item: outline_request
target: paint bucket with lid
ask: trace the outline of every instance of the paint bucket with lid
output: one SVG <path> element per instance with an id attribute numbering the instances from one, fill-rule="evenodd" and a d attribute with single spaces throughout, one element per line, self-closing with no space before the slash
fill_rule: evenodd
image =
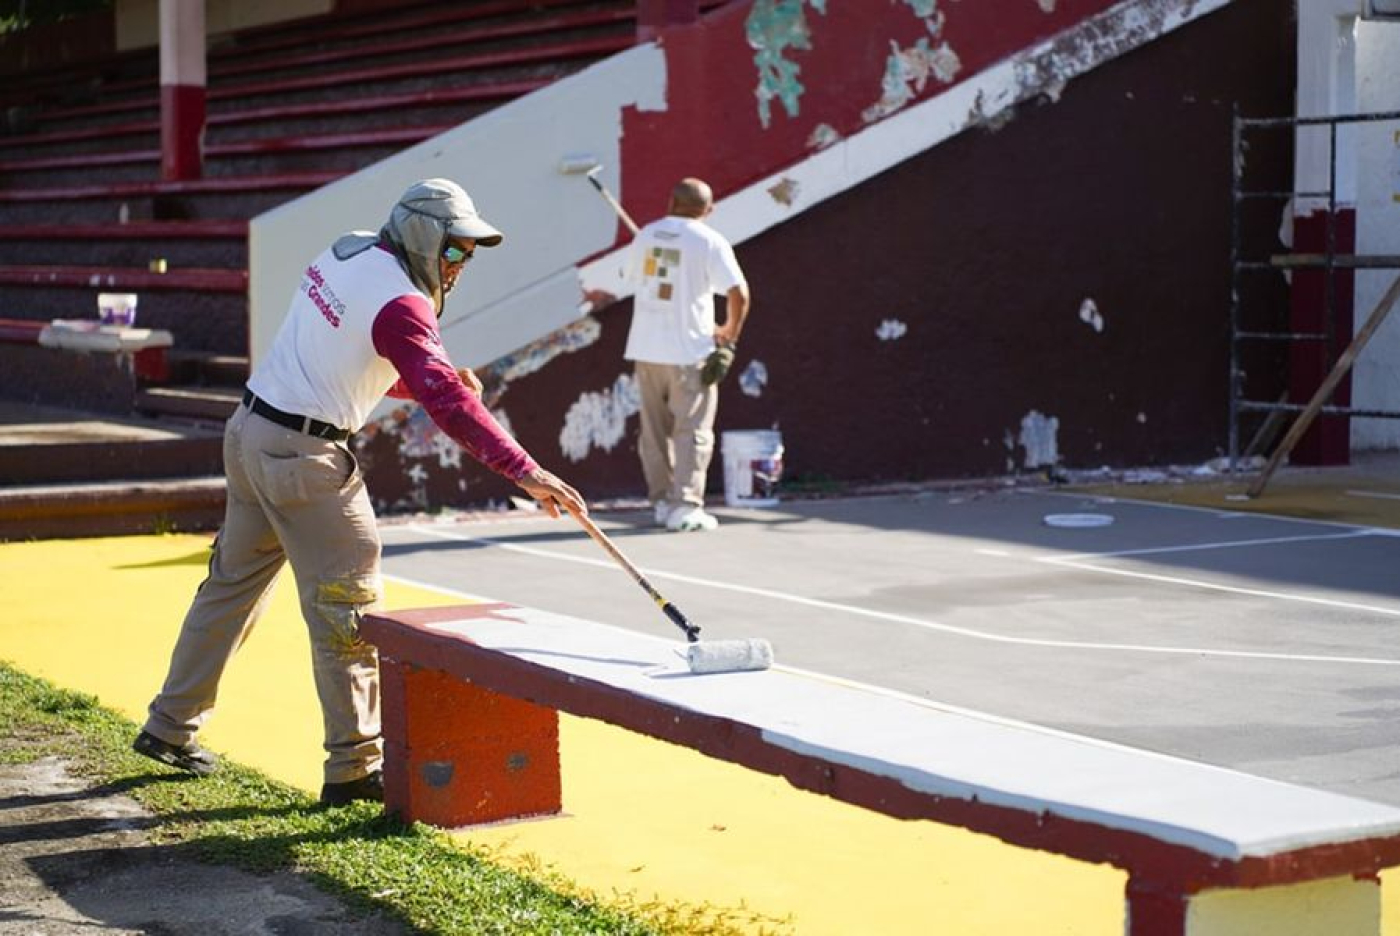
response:
<path id="1" fill-rule="evenodd" d="M 784 450 L 780 433 L 775 430 L 749 430 L 745 431 L 726 431 L 721 434 L 721 446 L 726 504 L 731 507 L 769 507 L 777 504 L 776 487 L 782 473 Z"/>
<path id="2" fill-rule="evenodd" d="M 137 294 L 123 293 L 100 293 L 98 297 L 99 316 L 102 324 L 106 325 L 129 326 L 134 324 L 138 299 Z"/>

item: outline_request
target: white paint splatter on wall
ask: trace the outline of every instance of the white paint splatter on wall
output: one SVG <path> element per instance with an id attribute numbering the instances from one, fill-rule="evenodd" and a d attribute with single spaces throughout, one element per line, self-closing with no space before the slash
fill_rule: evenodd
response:
<path id="1" fill-rule="evenodd" d="M 1046 13 L 1051 13 L 1055 11 L 1056 5 L 1056 0 L 1037 0 L 1039 6 L 1042 11 Z"/>
<path id="2" fill-rule="evenodd" d="M 628 418 L 640 411 L 640 393 L 632 374 L 621 374 L 611 387 L 600 392 L 585 392 L 568 410 L 559 439 L 561 451 L 572 462 L 581 462 L 594 447 L 610 452 L 624 436 Z"/>
<path id="3" fill-rule="evenodd" d="M 906 334 L 908 329 L 905 323 L 897 319 L 885 319 L 878 326 L 875 333 L 878 338 L 883 341 L 898 340 Z"/>
<path id="4" fill-rule="evenodd" d="M 515 434 L 512 427 L 508 416 L 504 409 L 491 409 L 492 415 L 500 425 L 505 432 L 514 438 Z"/>
<path id="5" fill-rule="evenodd" d="M 768 373 L 765 365 L 760 360 L 753 360 L 747 366 L 739 377 L 739 383 L 741 390 L 745 395 L 757 398 L 761 397 L 762 393 L 768 382 Z"/>
<path id="6" fill-rule="evenodd" d="M 461 468 L 462 451 L 459 446 L 436 426 L 424 408 L 415 404 L 398 410 L 380 424 L 380 429 L 397 434 L 399 452 L 402 457 L 410 459 L 436 459 L 440 468 Z"/>
<path id="7" fill-rule="evenodd" d="M 1102 333 L 1105 326 L 1104 320 L 1092 298 L 1085 298 L 1080 306 L 1079 315 L 1080 320 L 1087 324 L 1097 332 Z"/>
<path id="8" fill-rule="evenodd" d="M 1025 467 L 1055 466 L 1059 460 L 1057 436 L 1060 421 L 1055 417 L 1048 417 L 1035 410 L 1032 410 L 1023 417 L 1018 441 L 1025 451 Z"/>

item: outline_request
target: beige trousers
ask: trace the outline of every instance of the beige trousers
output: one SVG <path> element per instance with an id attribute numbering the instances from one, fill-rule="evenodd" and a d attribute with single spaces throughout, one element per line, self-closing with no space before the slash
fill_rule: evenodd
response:
<path id="1" fill-rule="evenodd" d="M 677 365 L 635 362 L 635 374 L 641 399 L 641 422 L 639 449 L 649 500 L 653 503 L 665 503 L 672 508 L 682 505 L 703 506 L 706 477 L 714 446 L 714 425 L 717 409 L 717 385 L 703 386 L 700 380 L 702 365 Z"/>
<path id="2" fill-rule="evenodd" d="M 358 779 L 381 765 L 378 652 L 358 636 L 359 621 L 381 599 L 380 544 L 372 508 L 356 460 L 344 444 L 321 440 L 283 428 L 240 406 L 225 429 L 224 456 L 228 493 L 225 521 L 216 539 L 207 577 L 201 584 L 180 631 L 163 689 L 150 705 L 146 731 L 168 742 L 182 746 L 192 738 L 213 710 L 222 673 L 259 618 L 284 563 L 290 560 L 311 642 L 314 679 L 324 719 L 326 783 Z"/>

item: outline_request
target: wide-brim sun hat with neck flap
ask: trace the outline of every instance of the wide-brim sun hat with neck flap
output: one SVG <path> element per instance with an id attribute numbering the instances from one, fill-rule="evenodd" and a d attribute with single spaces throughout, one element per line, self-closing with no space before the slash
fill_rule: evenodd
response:
<path id="1" fill-rule="evenodd" d="M 409 187 L 400 199 L 395 210 L 427 216 L 442 223 L 449 237 L 473 239 L 479 247 L 495 247 L 503 241 L 502 233 L 480 216 L 472 199 L 460 185 L 448 179 L 434 178 L 418 182 Z"/>

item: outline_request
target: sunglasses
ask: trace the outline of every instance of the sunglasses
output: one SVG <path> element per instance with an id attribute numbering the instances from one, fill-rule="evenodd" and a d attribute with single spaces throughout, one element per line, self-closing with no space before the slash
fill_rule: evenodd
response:
<path id="1" fill-rule="evenodd" d="M 474 255 L 474 251 L 467 251 L 455 245 L 448 245 L 443 250 L 442 257 L 448 264 L 461 264 L 471 260 Z"/>

